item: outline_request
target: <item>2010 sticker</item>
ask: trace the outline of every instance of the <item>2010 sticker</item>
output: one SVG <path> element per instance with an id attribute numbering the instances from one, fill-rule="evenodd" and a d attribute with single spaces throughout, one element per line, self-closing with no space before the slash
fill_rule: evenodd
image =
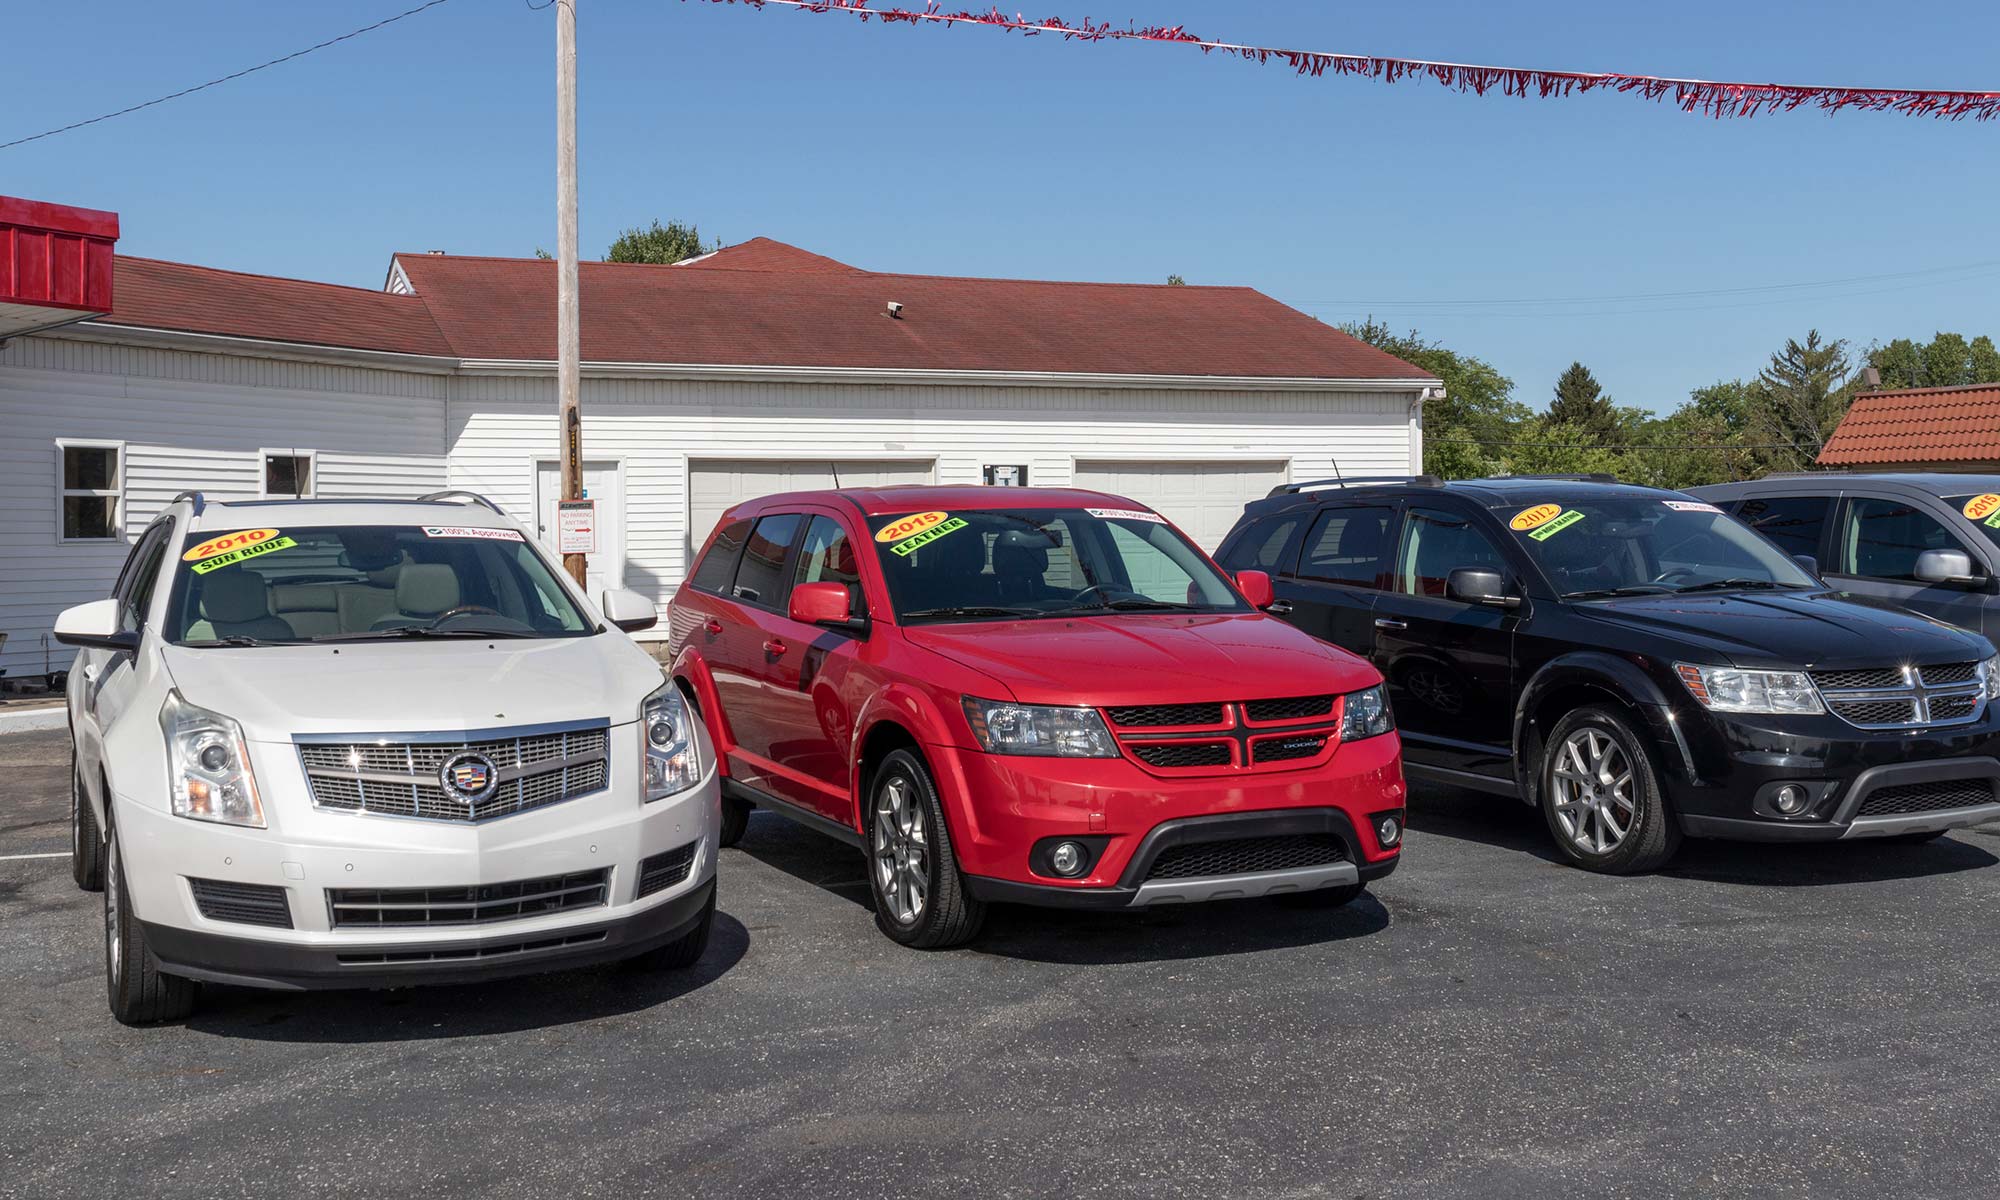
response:
<path id="1" fill-rule="evenodd" d="M 428 526 L 422 527 L 425 535 L 431 538 L 462 538 L 521 542 L 525 540 L 517 530 L 474 527 Z"/>
<path id="2" fill-rule="evenodd" d="M 893 521 L 881 529 L 875 536 L 875 540 L 882 543 L 899 542 L 914 535 L 938 526 L 951 519 L 947 512 L 933 511 L 904 516 Z"/>
<path id="3" fill-rule="evenodd" d="M 191 569 L 196 575 L 203 575 L 254 557 L 294 547 L 297 543 L 290 537 L 276 536 L 266 541 L 226 552 L 194 564 Z"/>
<path id="4" fill-rule="evenodd" d="M 907 557 L 922 547 L 953 533 L 969 527 L 969 523 L 960 518 L 948 517 L 943 523 L 932 526 L 901 542 L 890 547 L 891 552 L 901 557 Z"/>
<path id="5" fill-rule="evenodd" d="M 1569 510 L 1558 517 L 1541 525 L 1528 535 L 1534 540 L 1544 541 L 1584 520 L 1586 515 L 1576 510 Z"/>
<path id="6" fill-rule="evenodd" d="M 1091 508 L 1085 510 L 1087 514 L 1095 518 L 1109 520 L 1131 520 L 1163 524 L 1167 523 L 1166 518 L 1154 512 L 1135 510 L 1103 509 Z"/>
<path id="7" fill-rule="evenodd" d="M 1670 501 L 1663 502 L 1668 508 L 1675 511 L 1720 514 L 1722 510 L 1714 505 L 1703 502 L 1687 501 Z"/>
<path id="8" fill-rule="evenodd" d="M 233 532 L 205 540 L 186 551 L 182 557 L 183 561 L 192 562 L 217 556 L 236 550 L 266 542 L 278 536 L 279 531 L 272 529 L 255 529 Z"/>
<path id="9" fill-rule="evenodd" d="M 1970 498 L 1965 504 L 1962 511 L 1967 518 L 1974 521 L 1981 521 L 1993 516 L 2000 516 L 2000 493 L 1987 493 Z"/>
<path id="10" fill-rule="evenodd" d="M 1543 503 L 1521 511 L 1510 521 L 1510 529 L 1523 532 L 1535 529 L 1553 520 L 1563 513 L 1562 505 L 1550 503 Z"/>

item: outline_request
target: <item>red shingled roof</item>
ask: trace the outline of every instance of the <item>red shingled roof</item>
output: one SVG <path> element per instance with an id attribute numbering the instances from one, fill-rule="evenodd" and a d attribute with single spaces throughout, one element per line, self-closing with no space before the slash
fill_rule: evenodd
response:
<path id="1" fill-rule="evenodd" d="M 1817 459 L 1822 465 L 1865 465 L 1903 463 L 1991 462 L 2000 459 L 2000 384 L 1877 392 L 1858 396 Z"/>
<path id="2" fill-rule="evenodd" d="M 585 361 L 692 365 L 1286 378 L 1427 380 L 1429 374 L 1249 288 L 1076 283 L 885 274 L 860 270 L 769 239 L 757 239 L 687 266 L 581 263 L 582 350 Z M 106 323 L 470 359 L 550 360 L 555 357 L 556 264 L 547 260 L 406 254 L 396 258 L 415 295 L 401 295 L 130 258 L 118 259 L 116 309 Z M 887 315 L 891 301 L 904 305 L 901 320 Z"/>
<path id="3" fill-rule="evenodd" d="M 103 323 L 315 345 L 448 357 L 456 357 L 422 300 L 373 290 L 234 272 L 149 259 L 118 256 L 114 265 L 114 307 Z"/>

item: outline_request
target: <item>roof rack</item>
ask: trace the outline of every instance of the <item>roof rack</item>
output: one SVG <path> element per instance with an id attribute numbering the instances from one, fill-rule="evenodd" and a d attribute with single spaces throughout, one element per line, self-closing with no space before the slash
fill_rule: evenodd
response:
<path id="1" fill-rule="evenodd" d="M 1607 473 L 1550 473 L 1548 474 L 1518 474 L 1494 477 L 1496 478 L 1553 481 L 1568 481 L 1602 483 L 1622 483 L 1615 475 Z"/>
<path id="2" fill-rule="evenodd" d="M 1443 482 L 1439 477 L 1428 475 L 1402 475 L 1398 476 L 1374 476 L 1348 477 L 1298 482 L 1283 484 L 1273 489 L 1267 494 L 1267 498 L 1313 490 L 1392 485 L 1427 487 L 1441 486 Z"/>
<path id="3" fill-rule="evenodd" d="M 501 516 L 509 515 L 493 501 L 482 495 L 468 490 L 458 489 L 448 489 L 417 496 L 417 502 L 459 502 L 481 505 Z"/>
<path id="4" fill-rule="evenodd" d="M 202 515 L 206 502 L 202 493 L 197 490 L 184 490 L 173 497 L 169 504 L 175 504 L 185 500 L 191 502 L 194 516 Z"/>

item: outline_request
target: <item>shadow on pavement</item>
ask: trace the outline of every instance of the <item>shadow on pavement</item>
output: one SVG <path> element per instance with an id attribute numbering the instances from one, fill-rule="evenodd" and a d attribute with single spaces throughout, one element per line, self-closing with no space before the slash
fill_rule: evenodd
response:
<path id="1" fill-rule="evenodd" d="M 382 991 L 277 992 L 204 984 L 199 1008 L 186 1025 L 192 1031 L 229 1038 L 296 1043 L 366 1043 L 479 1036 L 572 1024 L 647 1010 L 700 989 L 727 973 L 746 954 L 751 937 L 739 920 L 718 911 L 706 953 L 694 967 L 679 971 L 644 971 L 616 964 L 545 975 L 531 975 L 472 985 L 419 987 Z"/>
<path id="2" fill-rule="evenodd" d="M 1303 908 L 1272 900 L 1231 901 L 1130 912 L 1086 912 L 1012 905 L 993 905 L 984 932 L 967 948 L 972 952 L 1028 961 L 1082 965 L 1152 962 L 1223 956 L 1337 941 L 1377 933 L 1391 924 L 1388 912 L 1374 898 L 1366 896 L 1338 910 Z M 738 851 L 872 914 L 873 904 L 862 852 L 770 814 L 755 813 Z"/>

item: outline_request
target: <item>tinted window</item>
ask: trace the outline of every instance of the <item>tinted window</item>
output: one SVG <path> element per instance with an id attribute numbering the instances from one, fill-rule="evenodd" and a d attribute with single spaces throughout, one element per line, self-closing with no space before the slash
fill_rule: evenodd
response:
<path id="1" fill-rule="evenodd" d="M 801 514 L 780 514 L 764 517 L 758 521 L 745 546 L 735 577 L 732 593 L 738 599 L 768 607 L 782 607 L 790 590 L 783 573 L 784 560 L 802 521 Z"/>
<path id="2" fill-rule="evenodd" d="M 840 523 L 829 517 L 815 515 L 809 525 L 794 574 L 794 583 L 835 582 L 845 586 L 849 594 L 851 611 L 860 608 L 862 595 L 858 565 L 852 541 Z"/>
<path id="3" fill-rule="evenodd" d="M 1815 582 L 1786 555 L 1712 504 L 1669 495 L 1656 497 L 1590 493 L 1561 502 L 1509 503 L 1495 510 L 1520 549 L 1537 564 L 1564 598 L 1719 589 L 1812 587 Z"/>
<path id="4" fill-rule="evenodd" d="M 1851 499 L 1839 538 L 1837 572 L 1881 579 L 1916 581 L 1915 568 L 1919 554 L 1934 549 L 1965 550 L 1964 545 L 1937 520 L 1908 503 L 1890 499 Z"/>
<path id="5" fill-rule="evenodd" d="M 725 592 L 735 574 L 738 557 L 748 536 L 751 525 L 750 520 L 738 520 L 721 529 L 689 578 L 689 585 L 701 591 L 719 594 Z"/>
<path id="6" fill-rule="evenodd" d="M 137 630 L 142 626 L 155 589 L 171 531 L 171 525 L 161 525 L 154 528 L 137 546 L 124 574 L 121 578 L 117 594 L 120 600 L 120 623 L 123 630 Z"/>
<path id="7" fill-rule="evenodd" d="M 1736 514 L 1738 518 L 1769 538 L 1791 555 L 1819 556 L 1823 529 L 1830 503 L 1828 497 L 1759 497 L 1745 501 Z"/>
<path id="8" fill-rule="evenodd" d="M 1376 587 L 1384 566 L 1387 539 L 1386 534 L 1392 511 L 1389 507 L 1349 507 L 1328 509 L 1321 513 L 1306 541 L 1304 552 L 1298 571 L 1301 576 L 1365 587 Z"/>
<path id="9" fill-rule="evenodd" d="M 1506 573 L 1506 562 L 1500 550 L 1466 516 L 1445 510 L 1413 507 L 1406 516 L 1401 546 L 1397 558 L 1395 588 L 1407 594 L 1440 597 L 1446 595 L 1446 581 L 1450 571 L 1461 568 L 1484 568 Z"/>
<path id="10" fill-rule="evenodd" d="M 1252 525 L 1231 549 L 1229 565 L 1235 569 L 1258 569 L 1273 573 L 1289 573 L 1290 561 L 1284 553 L 1303 519 L 1300 514 L 1265 518 Z"/>

